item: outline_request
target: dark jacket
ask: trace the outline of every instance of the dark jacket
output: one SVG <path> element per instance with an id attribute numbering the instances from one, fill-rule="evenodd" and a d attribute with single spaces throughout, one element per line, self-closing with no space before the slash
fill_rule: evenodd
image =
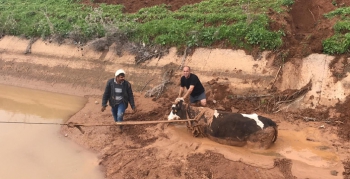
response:
<path id="1" fill-rule="evenodd" d="M 107 99 L 108 101 L 110 106 L 112 106 L 112 107 L 116 105 L 116 100 L 114 99 L 115 93 L 115 86 L 114 88 L 115 81 L 114 83 L 115 78 L 112 78 L 107 81 L 106 87 L 103 95 L 102 102 L 102 106 L 107 106 Z M 131 85 L 128 81 L 124 80 L 124 81 L 122 84 L 123 101 L 125 105 L 126 109 L 128 107 L 128 103 L 130 103 L 132 109 L 136 109 L 135 108 L 134 98 L 132 90 Z"/>

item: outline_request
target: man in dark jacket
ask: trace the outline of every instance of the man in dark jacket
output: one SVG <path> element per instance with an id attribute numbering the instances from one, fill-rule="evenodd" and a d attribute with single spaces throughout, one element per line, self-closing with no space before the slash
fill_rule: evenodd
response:
<path id="1" fill-rule="evenodd" d="M 189 66 L 185 66 L 183 69 L 183 76 L 182 76 L 180 81 L 181 83 L 178 99 L 186 99 L 186 97 L 190 96 L 190 101 L 191 105 L 195 105 L 199 101 L 201 106 L 206 106 L 206 99 L 205 90 L 202 84 L 199 79 L 196 75 L 191 73 L 190 68 Z M 183 97 L 182 95 L 185 90 L 185 86 L 187 90 L 187 91 Z"/>
<path id="2" fill-rule="evenodd" d="M 102 102 L 102 106 L 101 110 L 102 112 L 106 109 L 107 105 L 107 100 L 112 109 L 111 109 L 114 119 L 115 122 L 122 122 L 125 111 L 128 107 L 128 103 L 130 103 L 131 107 L 134 112 L 136 111 L 135 103 L 134 102 L 134 98 L 132 90 L 131 85 L 128 81 L 125 80 L 125 71 L 121 69 L 118 69 L 115 74 L 115 78 L 109 79 L 107 82 L 105 90 L 103 95 Z M 120 129 L 122 129 L 122 126 L 120 126 Z"/>

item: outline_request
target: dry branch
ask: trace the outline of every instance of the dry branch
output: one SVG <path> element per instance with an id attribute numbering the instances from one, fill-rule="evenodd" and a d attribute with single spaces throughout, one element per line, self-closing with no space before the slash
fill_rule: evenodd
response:
<path id="1" fill-rule="evenodd" d="M 283 66 L 280 66 L 278 71 L 274 79 L 274 80 L 271 85 L 271 89 L 272 89 L 276 81 L 282 67 Z"/>
<path id="2" fill-rule="evenodd" d="M 312 85 L 311 80 L 309 83 L 300 89 L 298 90 L 288 90 L 284 91 L 279 94 L 275 94 L 273 98 L 269 99 L 268 102 L 267 110 L 275 113 L 280 111 L 283 104 L 293 104 L 295 100 L 302 96 L 306 96 L 304 95 L 310 90 L 311 90 Z M 290 105 L 286 106 L 289 107 Z M 300 100 L 302 99 L 301 97 Z M 283 109 L 285 109 L 284 107 Z"/>
<path id="3" fill-rule="evenodd" d="M 144 88 L 154 79 L 152 79 L 148 81 L 140 91 L 140 94 L 144 89 Z"/>
<path id="4" fill-rule="evenodd" d="M 44 16 L 45 16 L 51 32 L 53 35 L 54 31 L 54 27 L 52 23 L 49 18 L 49 17 L 46 12 L 48 10 L 44 11 L 43 12 Z"/>
<path id="5" fill-rule="evenodd" d="M 279 92 L 268 94 L 264 94 L 260 95 L 256 94 L 248 96 L 239 96 L 239 95 L 231 97 L 230 99 L 235 101 L 236 104 L 250 106 L 255 110 L 261 109 L 267 112 L 271 112 L 276 113 L 289 107 L 293 104 L 303 99 L 308 91 L 311 89 L 312 85 L 311 81 L 306 85 L 298 90 L 293 90 L 289 89 L 281 92 Z"/>
<path id="6" fill-rule="evenodd" d="M 32 45 L 38 38 L 34 38 L 32 37 L 29 42 L 25 52 L 24 54 L 26 54 L 31 53 L 31 49 Z"/>
<path id="7" fill-rule="evenodd" d="M 236 99 L 244 99 L 257 98 L 272 97 L 275 95 L 271 94 L 267 94 L 265 95 L 247 95 L 249 96 L 241 95 L 240 96 L 238 95 L 237 94 Z"/>
<path id="8" fill-rule="evenodd" d="M 179 69 L 182 69 L 185 63 L 185 62 L 187 55 L 187 51 L 188 47 L 186 47 L 184 51 L 184 53 L 182 61 L 180 66 Z"/>
<path id="9" fill-rule="evenodd" d="M 173 70 L 169 70 L 165 72 L 163 76 L 161 84 L 158 85 L 151 89 L 147 91 L 146 90 L 145 97 L 151 97 L 156 96 L 157 100 L 160 96 L 160 95 L 164 90 L 166 86 L 166 84 L 170 83 L 170 79 L 172 75 Z"/>
<path id="10" fill-rule="evenodd" d="M 314 15 L 310 9 L 308 9 L 312 16 L 315 22 L 316 22 L 316 20 Z"/>

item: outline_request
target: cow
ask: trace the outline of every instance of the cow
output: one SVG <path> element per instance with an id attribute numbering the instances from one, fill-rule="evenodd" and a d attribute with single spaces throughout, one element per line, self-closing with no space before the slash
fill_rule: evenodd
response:
<path id="1" fill-rule="evenodd" d="M 249 148 L 267 149 L 277 140 L 278 132 L 276 123 L 270 119 L 256 114 L 243 114 L 221 111 L 213 110 L 207 107 L 197 107 L 185 104 L 182 98 L 173 104 L 171 111 L 168 117 L 168 120 L 195 119 L 187 123 L 187 126 L 195 137 L 200 136 L 204 136 L 216 142 L 227 145 L 236 146 L 246 146 Z"/>

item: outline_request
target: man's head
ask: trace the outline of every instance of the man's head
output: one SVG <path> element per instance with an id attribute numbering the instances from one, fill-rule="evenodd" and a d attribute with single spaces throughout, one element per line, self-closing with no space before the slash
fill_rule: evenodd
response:
<path id="1" fill-rule="evenodd" d="M 125 79 L 125 71 L 122 69 L 120 69 L 116 71 L 115 76 L 116 77 L 116 81 L 119 83 L 123 82 Z"/>
<path id="2" fill-rule="evenodd" d="M 184 78 L 189 78 L 190 74 L 190 67 L 189 66 L 185 66 L 184 68 L 183 66 L 183 75 L 186 77 Z"/>

